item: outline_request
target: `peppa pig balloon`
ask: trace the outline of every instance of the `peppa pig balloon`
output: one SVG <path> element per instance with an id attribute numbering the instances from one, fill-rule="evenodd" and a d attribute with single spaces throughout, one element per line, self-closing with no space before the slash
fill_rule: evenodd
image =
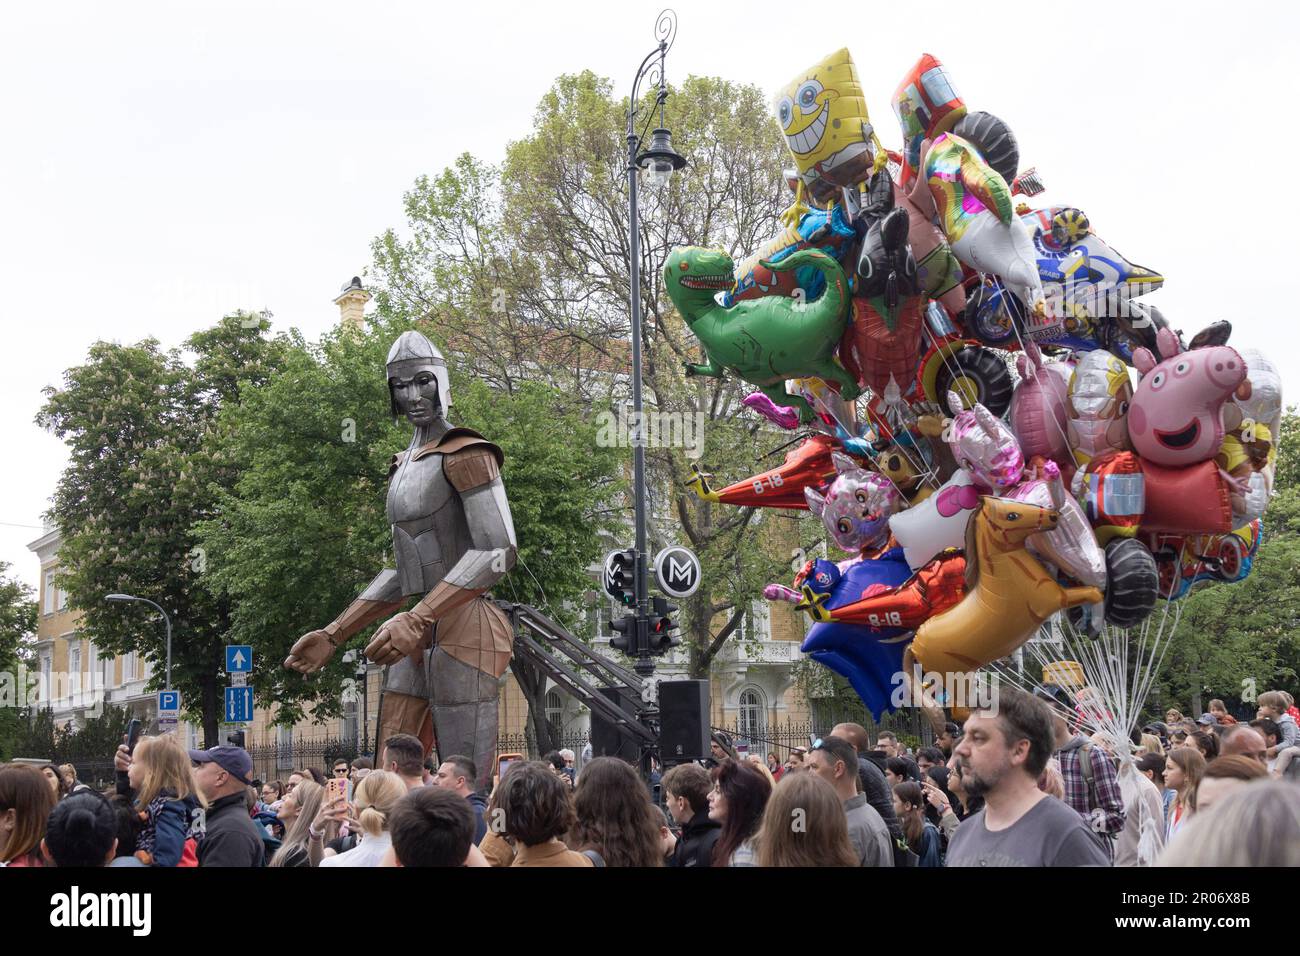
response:
<path id="1" fill-rule="evenodd" d="M 879 473 L 862 469 L 857 462 L 845 455 L 836 452 L 831 455 L 838 474 L 824 496 L 812 487 L 805 488 L 806 501 L 813 514 L 819 515 L 838 548 L 849 553 L 862 553 L 883 547 L 888 542 L 890 518 L 902 507 L 902 498 L 894 484 Z"/>
<path id="2" fill-rule="evenodd" d="M 1176 334 L 1167 328 L 1159 330 L 1157 342 L 1163 360 L 1158 362 L 1152 353 L 1144 348 L 1134 351 L 1133 361 L 1142 376 L 1134 393 L 1128 416 L 1128 431 L 1135 450 L 1144 460 L 1171 467 L 1192 465 L 1214 458 L 1222 446 L 1227 429 L 1224 418 L 1224 405 L 1240 388 L 1243 399 L 1249 396 L 1246 364 L 1238 352 L 1229 346 L 1215 346 L 1182 351 Z"/>

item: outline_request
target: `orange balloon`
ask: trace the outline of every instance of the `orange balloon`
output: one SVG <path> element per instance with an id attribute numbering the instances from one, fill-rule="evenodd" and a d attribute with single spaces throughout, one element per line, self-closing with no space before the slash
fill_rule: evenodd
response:
<path id="1" fill-rule="evenodd" d="M 1094 587 L 1062 587 L 1024 546 L 1028 535 L 1055 527 L 1060 515 L 1056 510 L 1010 499 L 985 496 L 967 526 L 966 550 L 967 585 L 965 597 L 955 607 L 926 621 L 918 630 L 909 650 L 926 671 L 949 673 L 972 672 L 1015 651 L 1052 615 L 1068 607 L 1102 601 L 1102 592 Z"/>

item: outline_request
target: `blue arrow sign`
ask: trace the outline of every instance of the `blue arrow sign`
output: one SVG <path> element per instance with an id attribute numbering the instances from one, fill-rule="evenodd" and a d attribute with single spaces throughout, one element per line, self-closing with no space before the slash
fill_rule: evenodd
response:
<path id="1" fill-rule="evenodd" d="M 180 692 L 175 690 L 164 690 L 158 692 L 158 709 L 160 713 L 167 712 L 178 712 L 180 708 Z"/>
<path id="2" fill-rule="evenodd" d="M 250 645 L 227 645 L 225 649 L 226 661 L 225 669 L 227 673 L 249 673 L 252 669 L 252 650 Z"/>
<path id="3" fill-rule="evenodd" d="M 245 686 L 246 687 L 225 687 L 225 722 L 230 723 L 253 722 L 253 688 Z"/>

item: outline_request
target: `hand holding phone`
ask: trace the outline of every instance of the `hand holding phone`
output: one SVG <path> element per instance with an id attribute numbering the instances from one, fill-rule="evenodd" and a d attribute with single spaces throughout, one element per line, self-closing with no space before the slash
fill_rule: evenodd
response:
<path id="1" fill-rule="evenodd" d="M 132 754 L 139 739 L 141 727 L 141 721 L 137 718 L 132 718 L 129 722 L 125 741 L 128 754 Z"/>
<path id="2" fill-rule="evenodd" d="M 326 802 L 331 805 L 340 800 L 351 801 L 351 781 L 344 778 L 330 778 L 326 784 Z"/>

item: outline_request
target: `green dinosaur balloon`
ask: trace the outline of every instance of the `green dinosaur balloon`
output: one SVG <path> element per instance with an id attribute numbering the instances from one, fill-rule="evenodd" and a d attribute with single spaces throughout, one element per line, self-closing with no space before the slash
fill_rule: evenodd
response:
<path id="1" fill-rule="evenodd" d="M 722 377 L 726 369 L 758 388 L 776 404 L 796 407 L 804 424 L 813 421 L 814 410 L 803 397 L 785 392 L 785 380 L 813 376 L 838 386 L 841 396 L 850 401 L 862 393 L 859 385 L 834 357 L 845 329 L 848 299 L 847 284 L 842 269 L 833 258 L 817 250 L 801 250 L 777 262 L 762 262 L 763 267 L 779 272 L 812 265 L 826 277 L 825 291 L 810 303 L 780 295 L 743 301 L 725 309 L 714 300 L 716 292 L 732 288 L 734 262 L 724 251 L 695 247 L 673 249 L 664 267 L 665 291 L 704 348 L 708 360 L 706 364 L 685 364 L 686 374 Z"/>

